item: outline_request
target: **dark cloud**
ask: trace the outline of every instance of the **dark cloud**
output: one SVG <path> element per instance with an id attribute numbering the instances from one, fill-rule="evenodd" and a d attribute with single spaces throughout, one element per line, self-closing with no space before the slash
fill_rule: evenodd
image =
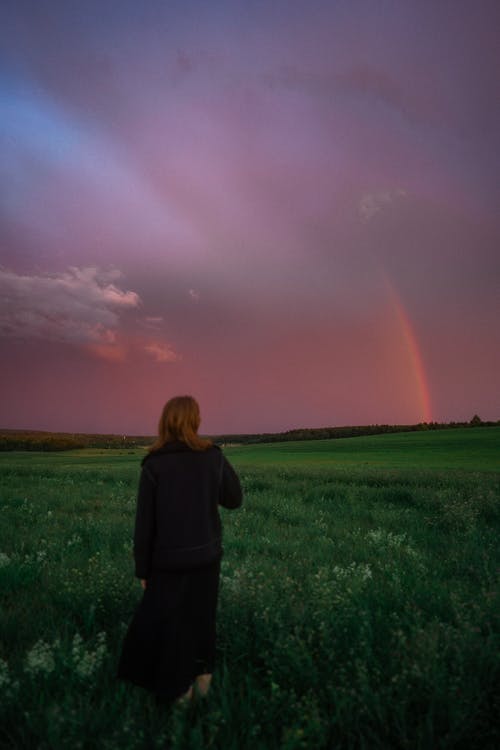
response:
<path id="1" fill-rule="evenodd" d="M 52 274 L 21 274 L 0 268 L 0 334 L 8 337 L 37 338 L 60 342 L 114 344 L 121 310 L 139 307 L 140 299 L 135 292 L 122 290 L 114 283 L 121 274 L 114 272 L 103 272 L 94 267 L 82 268 L 71 267 L 66 273 Z"/>

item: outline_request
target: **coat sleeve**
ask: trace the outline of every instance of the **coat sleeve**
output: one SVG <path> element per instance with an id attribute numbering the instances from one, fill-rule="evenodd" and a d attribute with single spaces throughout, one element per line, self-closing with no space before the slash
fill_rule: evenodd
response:
<path id="1" fill-rule="evenodd" d="M 139 483 L 135 524 L 134 535 L 134 546 L 135 576 L 141 579 L 146 579 L 150 576 L 154 536 L 156 527 L 155 504 L 155 498 L 156 480 L 148 467 L 143 466 Z"/>
<path id="2" fill-rule="evenodd" d="M 222 454 L 222 470 L 220 494 L 219 501 L 220 505 L 226 508 L 233 509 L 240 507 L 242 503 L 242 490 L 240 481 L 235 471 L 227 459 Z"/>

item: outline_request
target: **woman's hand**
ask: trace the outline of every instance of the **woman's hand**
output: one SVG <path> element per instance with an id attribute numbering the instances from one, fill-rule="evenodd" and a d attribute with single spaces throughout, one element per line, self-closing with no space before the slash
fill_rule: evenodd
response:
<path id="1" fill-rule="evenodd" d="M 145 579 L 140 579 L 140 582 L 143 589 L 146 589 L 147 585 L 147 580 Z"/>

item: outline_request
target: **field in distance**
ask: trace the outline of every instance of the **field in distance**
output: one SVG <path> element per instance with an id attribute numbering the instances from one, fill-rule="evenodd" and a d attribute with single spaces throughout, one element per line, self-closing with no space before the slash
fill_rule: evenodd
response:
<path id="1" fill-rule="evenodd" d="M 369 469 L 462 470 L 471 471 L 500 471 L 500 427 L 479 427 L 475 428 L 459 428 L 452 430 L 383 434 L 371 436 L 334 439 L 279 442 L 244 445 L 224 448 L 225 455 L 238 467 L 284 466 L 291 468 Z M 137 465 L 140 457 L 146 453 L 146 448 L 123 449 L 87 448 L 68 451 L 46 453 L 17 451 L 0 453 L 0 466 L 24 465 L 34 467 L 39 464 L 64 467 L 69 466 L 90 468 L 100 466 L 112 459 L 114 465 Z"/>
<path id="2" fill-rule="evenodd" d="M 230 448 L 226 450 L 227 455 L 240 465 L 262 465 L 277 464 L 290 466 L 317 465 L 384 468 L 459 469 L 485 471 L 500 471 L 500 426 L 479 428 L 459 428 L 454 430 L 384 434 L 362 437 L 260 444 Z"/>

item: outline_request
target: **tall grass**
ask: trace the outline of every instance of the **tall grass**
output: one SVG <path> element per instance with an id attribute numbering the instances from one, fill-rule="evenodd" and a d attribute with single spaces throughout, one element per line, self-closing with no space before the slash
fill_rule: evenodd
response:
<path id="1" fill-rule="evenodd" d="M 495 719 L 499 712 L 498 542 L 500 476 L 492 472 L 452 472 L 336 466 L 251 468 L 239 465 L 245 496 L 245 506 L 233 513 L 222 511 L 225 535 L 218 622 L 218 665 L 209 699 L 170 711 L 157 707 L 145 691 L 116 681 L 115 673 L 121 640 L 142 591 L 133 576 L 131 547 L 138 469 L 137 456 L 36 457 L 30 462 L 15 456 L 4 462 L 1 487 L 0 568 L 0 743 L 5 748 L 49 750 L 85 748 L 119 749 L 171 747 L 186 750 L 217 748 L 240 750 L 318 748 L 433 748 L 494 749 L 500 741 Z"/>

